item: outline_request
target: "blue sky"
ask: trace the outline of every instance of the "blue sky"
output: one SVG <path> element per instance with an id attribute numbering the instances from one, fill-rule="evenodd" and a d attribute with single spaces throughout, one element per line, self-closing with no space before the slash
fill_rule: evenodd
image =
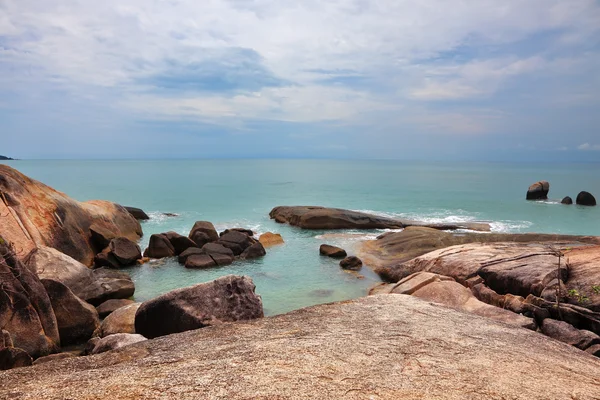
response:
<path id="1" fill-rule="evenodd" d="M 200 1 L 168 0 L 106 0 L 99 2 L 68 0 L 0 0 L 0 154 L 22 158 L 111 158 L 266 157 L 379 158 L 449 160 L 600 161 L 600 2 L 596 0 L 419 0 L 338 0 L 326 1 L 222 0 Z"/>

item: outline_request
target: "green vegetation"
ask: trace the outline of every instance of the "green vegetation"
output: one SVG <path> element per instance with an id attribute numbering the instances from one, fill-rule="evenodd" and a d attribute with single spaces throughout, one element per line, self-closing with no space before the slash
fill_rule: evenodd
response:
<path id="1" fill-rule="evenodd" d="M 581 294 L 579 291 L 575 289 L 572 289 L 568 291 L 568 296 L 577 300 L 577 302 L 582 304 L 590 301 L 589 296 L 588 298 L 585 294 Z"/>

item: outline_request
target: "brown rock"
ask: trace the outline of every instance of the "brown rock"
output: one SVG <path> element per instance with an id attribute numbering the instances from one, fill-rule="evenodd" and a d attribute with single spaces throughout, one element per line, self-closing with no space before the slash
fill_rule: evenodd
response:
<path id="1" fill-rule="evenodd" d="M 100 325 L 99 317 L 95 308 L 90 304 L 83 301 L 78 297 L 65 285 L 57 281 L 49 279 L 42 279 L 41 281 L 50 299 L 56 318 L 61 342 L 62 346 L 85 342 L 91 338 L 92 334 Z"/>
<path id="2" fill-rule="evenodd" d="M 195 243 L 196 243 L 197 247 L 202 247 L 208 243 L 211 243 L 211 239 L 206 233 L 199 231 L 195 231 L 197 232 L 193 232 L 190 236 L 190 239 Z"/>
<path id="3" fill-rule="evenodd" d="M 10 369 L 31 366 L 33 362 L 32 358 L 27 352 L 22 349 L 18 348 L 5 348 L 0 351 L 0 370 L 8 370 Z"/>
<path id="4" fill-rule="evenodd" d="M 597 357 L 600 357 L 600 345 L 593 345 L 586 349 L 585 352 Z"/>
<path id="5" fill-rule="evenodd" d="M 116 269 L 121 268 L 121 264 L 111 251 L 110 248 L 105 248 L 104 250 L 96 255 L 94 259 L 94 268 L 103 268 L 103 267 L 107 268 Z"/>
<path id="6" fill-rule="evenodd" d="M 150 338 L 201 328 L 221 322 L 248 320 L 263 317 L 263 311 L 261 297 L 255 294 L 255 286 L 249 277 L 228 275 L 209 282 L 169 292 L 152 300 L 143 303 L 138 310 L 135 321 L 136 332 Z"/>
<path id="7" fill-rule="evenodd" d="M 96 252 L 97 253 L 109 246 L 111 240 L 117 237 L 118 233 L 112 227 L 106 225 L 95 222 L 90 225 L 90 241 Z"/>
<path id="8" fill-rule="evenodd" d="M 181 264 L 185 264 L 186 261 L 188 257 L 192 255 L 196 255 L 205 254 L 205 253 L 202 249 L 194 247 L 190 247 L 179 255 L 178 258 L 178 262 Z"/>
<path id="9" fill-rule="evenodd" d="M 200 269 L 216 267 L 217 264 L 210 255 L 206 254 L 202 254 L 196 255 L 195 254 L 187 257 L 185 264 L 185 268 L 192 269 Z"/>
<path id="10" fill-rule="evenodd" d="M 244 250 L 240 256 L 241 259 L 253 259 L 262 257 L 266 255 L 266 251 L 262 244 L 260 242 L 256 242 Z"/>
<path id="11" fill-rule="evenodd" d="M 142 303 L 133 303 L 117 309 L 105 318 L 101 325 L 101 331 L 100 336 L 103 337 L 118 333 L 129 333 L 131 334 L 136 333 L 135 328 L 135 316 L 137 311 L 141 304 Z"/>
<path id="12" fill-rule="evenodd" d="M 573 201 L 571 197 L 567 196 L 561 200 L 561 204 L 570 205 L 574 204 L 573 203 Z"/>
<path id="13" fill-rule="evenodd" d="M 73 358 L 77 357 L 75 354 L 67 352 L 63 352 L 61 353 L 57 353 L 46 356 L 36 359 L 33 363 L 33 365 L 37 365 L 64 359 Z"/>
<path id="14" fill-rule="evenodd" d="M 234 258 L 224 254 L 214 253 L 209 255 L 213 260 L 216 264 L 218 266 L 224 266 L 232 264 L 234 260 Z"/>
<path id="15" fill-rule="evenodd" d="M 149 220 L 150 218 L 142 209 L 134 207 L 124 206 L 125 210 L 132 215 L 135 219 L 140 220 Z"/>
<path id="16" fill-rule="evenodd" d="M 203 253 L 211 255 L 217 254 L 221 254 L 232 258 L 233 260 L 234 255 L 233 251 L 230 249 L 218 243 L 207 243 L 201 249 Z"/>
<path id="17" fill-rule="evenodd" d="M 230 231 L 222 236 L 217 243 L 227 248 L 231 249 L 234 255 L 237 256 L 241 254 L 249 247 L 254 243 L 249 236 L 243 233 L 235 231 Z M 204 248 L 207 246 L 205 244 Z"/>
<path id="18" fill-rule="evenodd" d="M 563 321 L 559 321 L 547 318 L 543 320 L 541 327 L 540 326 L 541 332 L 548 336 L 560 341 L 576 347 L 582 350 L 589 348 L 591 346 L 600 344 L 600 337 L 592 332 L 585 330 L 578 330 L 571 325 Z"/>
<path id="19" fill-rule="evenodd" d="M 259 241 L 265 248 L 277 245 L 284 244 L 284 241 L 282 237 L 279 233 L 278 233 L 267 232 L 259 236 Z"/>
<path id="20" fill-rule="evenodd" d="M 166 235 L 162 234 L 154 234 L 151 235 L 148 247 L 144 252 L 144 257 L 156 258 L 160 258 L 171 257 L 175 256 L 175 250 L 173 246 L 170 242 Z"/>
<path id="21" fill-rule="evenodd" d="M 348 270 L 359 271 L 362 267 L 362 261 L 357 257 L 353 256 L 349 256 L 341 260 L 339 264 L 341 268 Z"/>
<path id="22" fill-rule="evenodd" d="M 124 237 L 119 237 L 112 240 L 109 245 L 110 251 L 122 266 L 127 266 L 134 265 L 138 259 L 142 258 L 140 247 L 135 243 L 128 239 Z"/>
<path id="23" fill-rule="evenodd" d="M 550 186 L 547 181 L 540 181 L 531 185 L 528 189 L 526 197 L 527 200 L 545 200 L 548 198 L 547 195 L 549 191 Z"/>
<path id="24" fill-rule="evenodd" d="M 434 282 L 447 281 L 454 281 L 451 277 L 425 272 L 420 272 L 411 275 L 407 277 L 395 284 L 390 285 L 389 293 L 411 295 L 418 290 Z"/>
<path id="25" fill-rule="evenodd" d="M 190 232 L 189 237 L 193 240 L 200 246 L 201 244 L 194 240 L 194 233 L 199 232 L 206 234 L 211 242 L 218 240 L 219 236 L 214 226 L 211 222 L 205 221 L 196 221 Z"/>
<path id="26" fill-rule="evenodd" d="M 134 300 L 124 299 L 110 299 L 97 306 L 96 309 L 98 313 L 100 318 L 104 318 L 116 310 L 120 308 L 134 303 Z"/>
<path id="27" fill-rule="evenodd" d="M 6 201 L 0 201 L 0 215 L 8 217 L 0 219 L 0 231 L 5 239 L 11 242 L 20 250 L 18 257 L 22 258 L 36 247 L 45 246 L 55 248 L 88 266 L 92 265 L 93 259 L 98 250 L 91 243 L 90 227 L 94 225 L 136 241 L 142 236 L 141 226 L 122 206 L 104 201 L 79 202 L 39 182 L 29 178 L 7 165 L 0 165 L 0 191 Z"/>
<path id="28" fill-rule="evenodd" d="M 232 231 L 236 231 L 247 235 L 251 237 L 254 236 L 254 232 L 252 230 L 244 228 L 229 228 L 231 229 L 227 229 L 220 233 L 219 232 L 219 236 L 222 236 Z"/>
<path id="29" fill-rule="evenodd" d="M 195 248 L 196 247 L 200 247 L 193 240 L 187 237 L 171 231 L 164 234 L 173 246 L 176 256 L 182 253 L 186 250 L 191 247 Z"/>
<path id="30" fill-rule="evenodd" d="M 147 340 L 146 338 L 138 334 L 119 333 L 107 336 L 101 339 L 96 342 L 91 354 L 98 354 L 117 349 Z"/>
<path id="31" fill-rule="evenodd" d="M 327 256 L 333 258 L 343 258 L 347 257 L 347 254 L 345 250 L 338 247 L 325 244 L 322 244 L 319 250 L 321 255 Z"/>
<path id="32" fill-rule="evenodd" d="M 578 195 L 576 199 L 576 205 L 592 206 L 596 206 L 596 200 L 592 194 L 588 192 L 584 191 L 583 191 L 578 194 Z"/>

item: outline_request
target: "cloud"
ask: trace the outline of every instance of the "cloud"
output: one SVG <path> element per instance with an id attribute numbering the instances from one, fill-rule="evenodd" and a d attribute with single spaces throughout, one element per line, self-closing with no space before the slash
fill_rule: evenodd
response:
<path id="1" fill-rule="evenodd" d="M 595 144 L 585 143 L 580 145 L 576 148 L 579 150 L 586 151 L 600 151 L 600 144 Z"/>

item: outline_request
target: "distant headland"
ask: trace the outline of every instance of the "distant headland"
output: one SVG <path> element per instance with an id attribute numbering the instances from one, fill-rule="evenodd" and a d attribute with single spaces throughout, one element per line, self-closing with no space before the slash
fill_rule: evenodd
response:
<path id="1" fill-rule="evenodd" d="M 0 156 L 0 160 L 15 160 L 15 159 L 1 155 Z"/>

